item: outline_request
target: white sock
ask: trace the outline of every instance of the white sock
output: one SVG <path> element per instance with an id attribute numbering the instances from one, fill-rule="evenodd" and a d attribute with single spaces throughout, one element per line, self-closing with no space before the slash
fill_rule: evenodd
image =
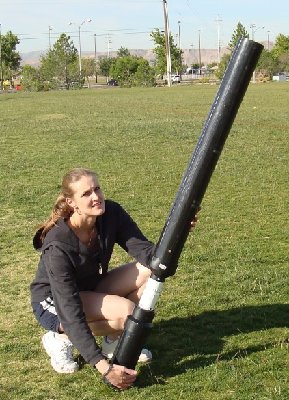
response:
<path id="1" fill-rule="evenodd" d="M 110 344 L 116 341 L 117 339 L 118 341 L 118 338 L 114 338 L 114 339 L 109 338 L 109 336 L 105 336 L 104 339 L 107 344 Z"/>

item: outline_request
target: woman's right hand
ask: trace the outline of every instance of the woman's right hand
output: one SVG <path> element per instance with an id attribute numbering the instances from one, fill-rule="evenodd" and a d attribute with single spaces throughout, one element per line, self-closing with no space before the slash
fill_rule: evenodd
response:
<path id="1" fill-rule="evenodd" d="M 105 379 L 112 385 L 117 388 L 121 390 L 123 390 L 127 389 L 132 386 L 137 376 L 137 371 L 115 364 L 114 363 L 107 375 L 106 373 Z"/>
<path id="2" fill-rule="evenodd" d="M 127 389 L 132 386 L 132 385 L 136 379 L 137 375 L 137 371 L 115 364 L 111 365 L 105 360 L 101 360 L 96 366 L 96 367 L 102 375 L 104 380 L 107 383 L 118 389 L 123 390 Z M 103 371 L 105 367 L 105 373 Z"/>

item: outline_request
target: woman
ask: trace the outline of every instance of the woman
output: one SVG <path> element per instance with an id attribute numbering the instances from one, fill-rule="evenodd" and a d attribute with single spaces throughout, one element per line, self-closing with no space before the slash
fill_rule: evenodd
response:
<path id="1" fill-rule="evenodd" d="M 135 223 L 119 204 L 105 199 L 95 173 L 89 169 L 77 168 L 67 173 L 63 178 L 62 191 L 57 199 L 50 217 L 41 227 L 36 234 L 33 241 L 34 247 L 41 252 L 37 273 L 31 285 L 31 299 L 33 311 L 40 325 L 47 330 L 42 339 L 43 346 L 50 357 L 52 366 L 58 373 L 73 373 L 79 368 L 72 355 L 72 349 L 74 345 L 86 361 L 96 368 L 110 384 L 120 389 L 125 389 L 132 385 L 136 378 L 136 371 L 117 365 L 110 366 L 107 359 L 111 358 L 119 336 L 122 332 L 127 315 L 131 314 L 135 305 L 139 300 L 146 282 L 150 275 L 149 261 L 155 247 L 141 232 Z M 108 266 L 115 242 L 133 257 L 136 261 L 119 267 L 108 272 Z M 139 361 L 148 362 L 152 356 L 148 350 L 143 349 Z M 95 336 L 104 336 L 101 349 L 96 343 Z"/>

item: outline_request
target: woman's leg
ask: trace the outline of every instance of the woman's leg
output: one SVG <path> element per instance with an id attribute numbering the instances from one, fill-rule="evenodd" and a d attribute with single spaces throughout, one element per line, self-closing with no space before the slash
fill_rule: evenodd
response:
<path id="1" fill-rule="evenodd" d="M 122 332 L 127 316 L 133 312 L 134 307 L 138 302 L 145 285 L 151 273 L 149 269 L 136 262 L 133 262 L 116 268 L 110 271 L 97 285 L 94 292 L 80 292 L 81 297 L 85 314 L 90 327 L 95 336 L 101 336 L 107 335 L 111 337 L 116 337 Z"/>
<path id="2" fill-rule="evenodd" d="M 135 306 L 133 302 L 120 296 L 103 293 L 89 292 L 80 292 L 81 299 L 83 304 L 83 309 L 85 313 L 87 321 L 92 331 L 95 336 L 101 336 L 108 335 L 112 338 L 117 338 L 123 330 L 125 321 L 128 315 L 131 314 Z"/>
<path id="3" fill-rule="evenodd" d="M 110 271 L 108 273 L 99 283 L 96 287 L 95 291 L 98 292 L 116 295 L 122 297 L 124 297 L 132 301 L 137 304 L 139 300 L 144 289 L 146 283 L 151 274 L 150 270 L 137 262 L 133 262 L 131 263 L 125 264 Z"/>

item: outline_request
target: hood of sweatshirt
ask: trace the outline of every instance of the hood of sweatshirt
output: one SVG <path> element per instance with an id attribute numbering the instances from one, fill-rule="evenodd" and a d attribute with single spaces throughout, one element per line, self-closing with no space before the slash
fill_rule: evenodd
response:
<path id="1" fill-rule="evenodd" d="M 60 218 L 52 229 L 49 230 L 43 242 L 43 244 L 40 238 L 43 228 L 39 229 L 35 234 L 33 240 L 33 247 L 38 251 L 42 251 L 56 241 L 61 244 L 65 247 L 73 248 L 77 251 L 79 247 L 79 241 L 77 237 L 72 230 L 68 226 L 63 218 Z"/>

